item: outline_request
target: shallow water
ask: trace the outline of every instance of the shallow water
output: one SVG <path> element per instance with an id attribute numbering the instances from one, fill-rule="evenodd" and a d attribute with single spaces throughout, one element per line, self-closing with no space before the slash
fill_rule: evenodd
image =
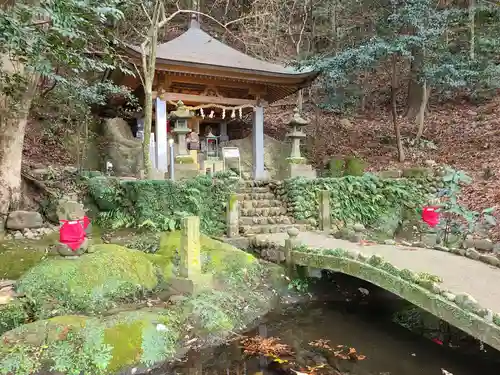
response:
<path id="1" fill-rule="evenodd" d="M 498 374 L 499 362 L 497 352 L 485 353 L 492 358 L 485 358 L 485 355 L 467 355 L 451 348 L 442 346 L 408 331 L 378 314 L 367 313 L 365 309 L 353 309 L 347 304 L 328 302 L 317 302 L 297 306 L 278 314 L 270 314 L 259 328 L 248 335 L 256 334 L 279 337 L 283 343 L 289 344 L 300 357 L 310 355 L 312 349 L 307 343 L 319 339 L 330 340 L 331 346 L 344 345 L 354 348 L 367 358 L 361 361 L 335 360 L 335 366 L 340 373 L 354 375 L 437 375 L 448 374 L 444 370 L 454 375 L 489 375 Z M 187 362 L 162 374 L 198 375 L 233 374 L 243 375 L 261 373 L 272 375 L 273 371 L 267 370 L 266 361 L 262 359 L 244 357 L 238 341 L 231 344 L 214 349 L 190 353 Z"/>

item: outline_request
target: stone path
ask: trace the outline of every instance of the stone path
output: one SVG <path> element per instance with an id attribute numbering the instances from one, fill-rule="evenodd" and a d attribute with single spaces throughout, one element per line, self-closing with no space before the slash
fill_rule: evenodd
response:
<path id="1" fill-rule="evenodd" d="M 301 232 L 298 237 L 302 244 L 312 248 L 326 248 L 330 249 L 341 248 L 347 250 L 357 250 L 368 256 L 376 254 L 381 256 L 393 265 L 401 269 L 406 268 L 415 272 L 424 272 L 438 276 L 443 280 L 441 285 L 446 289 L 456 294 L 465 292 L 475 298 L 482 307 L 490 309 L 495 312 L 500 312 L 500 268 L 488 265 L 479 261 L 441 251 L 429 249 L 386 245 L 376 245 L 364 246 L 344 240 L 333 238 L 321 233 L 311 232 Z M 283 246 L 288 235 L 285 233 L 267 234 L 266 237 L 271 242 Z"/>

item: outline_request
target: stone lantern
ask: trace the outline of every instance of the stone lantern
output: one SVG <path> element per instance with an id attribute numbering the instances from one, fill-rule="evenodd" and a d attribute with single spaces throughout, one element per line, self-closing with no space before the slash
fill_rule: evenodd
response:
<path id="1" fill-rule="evenodd" d="M 295 162 L 293 161 L 300 163 L 303 159 L 304 163 L 306 159 L 301 156 L 300 145 L 301 140 L 305 139 L 306 135 L 302 130 L 304 126 L 308 125 L 309 121 L 305 120 L 300 116 L 298 108 L 295 108 L 293 117 L 289 123 L 290 131 L 287 135 L 288 138 L 291 139 L 291 153 L 288 159 L 291 162 Z"/>
<path id="2" fill-rule="evenodd" d="M 195 177 L 198 173 L 198 165 L 189 152 L 187 146 L 186 135 L 192 131 L 188 126 L 188 120 L 194 117 L 194 113 L 187 108 L 182 101 L 179 101 L 176 106 L 176 110 L 171 112 L 170 113 L 170 118 L 174 123 L 174 127 L 172 130 L 175 136 L 177 145 L 177 153 L 174 160 L 175 176 L 176 180 Z M 173 163 L 171 159 L 169 163 Z"/>
<path id="3" fill-rule="evenodd" d="M 176 138 L 177 144 L 177 148 L 176 163 L 178 162 L 182 163 L 184 161 L 189 162 L 188 159 L 192 159 L 187 149 L 186 136 L 191 131 L 188 126 L 188 120 L 192 118 L 195 115 L 190 111 L 188 110 L 182 101 L 179 101 L 176 106 L 176 110 L 171 112 L 170 115 L 171 120 L 174 121 L 174 127 L 172 130 Z"/>
<path id="4" fill-rule="evenodd" d="M 307 164 L 307 159 L 301 155 L 300 146 L 301 140 L 306 139 L 306 134 L 302 131 L 303 127 L 309 124 L 309 121 L 301 117 L 298 108 L 295 108 L 293 117 L 289 123 L 290 130 L 287 136 L 291 141 L 291 151 L 290 155 L 287 159 L 288 165 L 284 178 L 304 177 L 307 178 L 316 178 L 316 172 L 311 165 Z"/>

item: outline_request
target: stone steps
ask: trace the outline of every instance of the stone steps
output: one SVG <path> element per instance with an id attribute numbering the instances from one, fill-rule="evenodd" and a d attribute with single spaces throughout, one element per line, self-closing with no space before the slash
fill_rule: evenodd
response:
<path id="1" fill-rule="evenodd" d="M 238 193 L 240 194 L 244 194 L 263 193 L 271 193 L 271 190 L 267 187 L 244 187 L 246 188 L 242 188 L 238 189 Z"/>
<path id="2" fill-rule="evenodd" d="M 287 225 L 291 225 L 295 224 L 295 220 L 286 216 L 256 216 L 252 217 L 250 216 L 244 217 L 240 217 L 239 221 L 239 225 L 242 226 L 267 225 L 268 224 L 276 225 L 283 224 Z"/>
<path id="3" fill-rule="evenodd" d="M 280 207 L 284 207 L 284 203 L 279 200 L 275 199 L 267 200 L 268 199 L 264 200 L 245 200 L 240 203 L 241 210 L 242 209 L 246 209 L 246 210 L 254 208 L 263 208 Z"/>
<path id="4" fill-rule="evenodd" d="M 275 194 L 273 193 L 268 192 L 266 193 L 251 193 L 239 194 L 238 199 L 241 201 L 262 200 L 275 200 L 276 198 Z"/>
<path id="5" fill-rule="evenodd" d="M 283 216 L 287 214 L 287 208 L 282 206 L 268 207 L 252 207 L 250 208 L 241 207 L 240 212 L 240 216 L 245 217 L 257 217 L 255 216 L 262 217 L 260 216 L 268 217 Z"/>
<path id="6" fill-rule="evenodd" d="M 250 180 L 240 181 L 240 188 L 256 188 L 261 187 L 266 188 L 269 186 L 269 182 L 267 181 L 258 181 Z"/>
<path id="7" fill-rule="evenodd" d="M 273 225 L 269 224 L 267 225 L 258 225 L 244 226 L 240 226 L 239 230 L 242 235 L 246 236 L 250 236 L 259 234 L 278 233 L 285 233 L 289 228 L 293 227 L 301 231 L 307 231 L 307 225 L 303 224 L 275 224 Z"/>

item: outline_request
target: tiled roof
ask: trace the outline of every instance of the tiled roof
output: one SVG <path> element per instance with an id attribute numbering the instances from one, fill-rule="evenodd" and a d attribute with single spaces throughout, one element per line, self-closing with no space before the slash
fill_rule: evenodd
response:
<path id="1" fill-rule="evenodd" d="M 157 50 L 157 62 L 163 61 L 201 64 L 245 71 L 260 72 L 265 74 L 282 75 L 308 75 L 312 73 L 311 71 L 297 70 L 291 67 L 287 67 L 280 65 L 260 60 L 245 54 L 219 41 L 204 31 L 195 23 L 187 31 L 176 38 L 165 43 L 158 45 Z M 140 52 L 139 47 L 132 47 L 135 51 Z"/>

